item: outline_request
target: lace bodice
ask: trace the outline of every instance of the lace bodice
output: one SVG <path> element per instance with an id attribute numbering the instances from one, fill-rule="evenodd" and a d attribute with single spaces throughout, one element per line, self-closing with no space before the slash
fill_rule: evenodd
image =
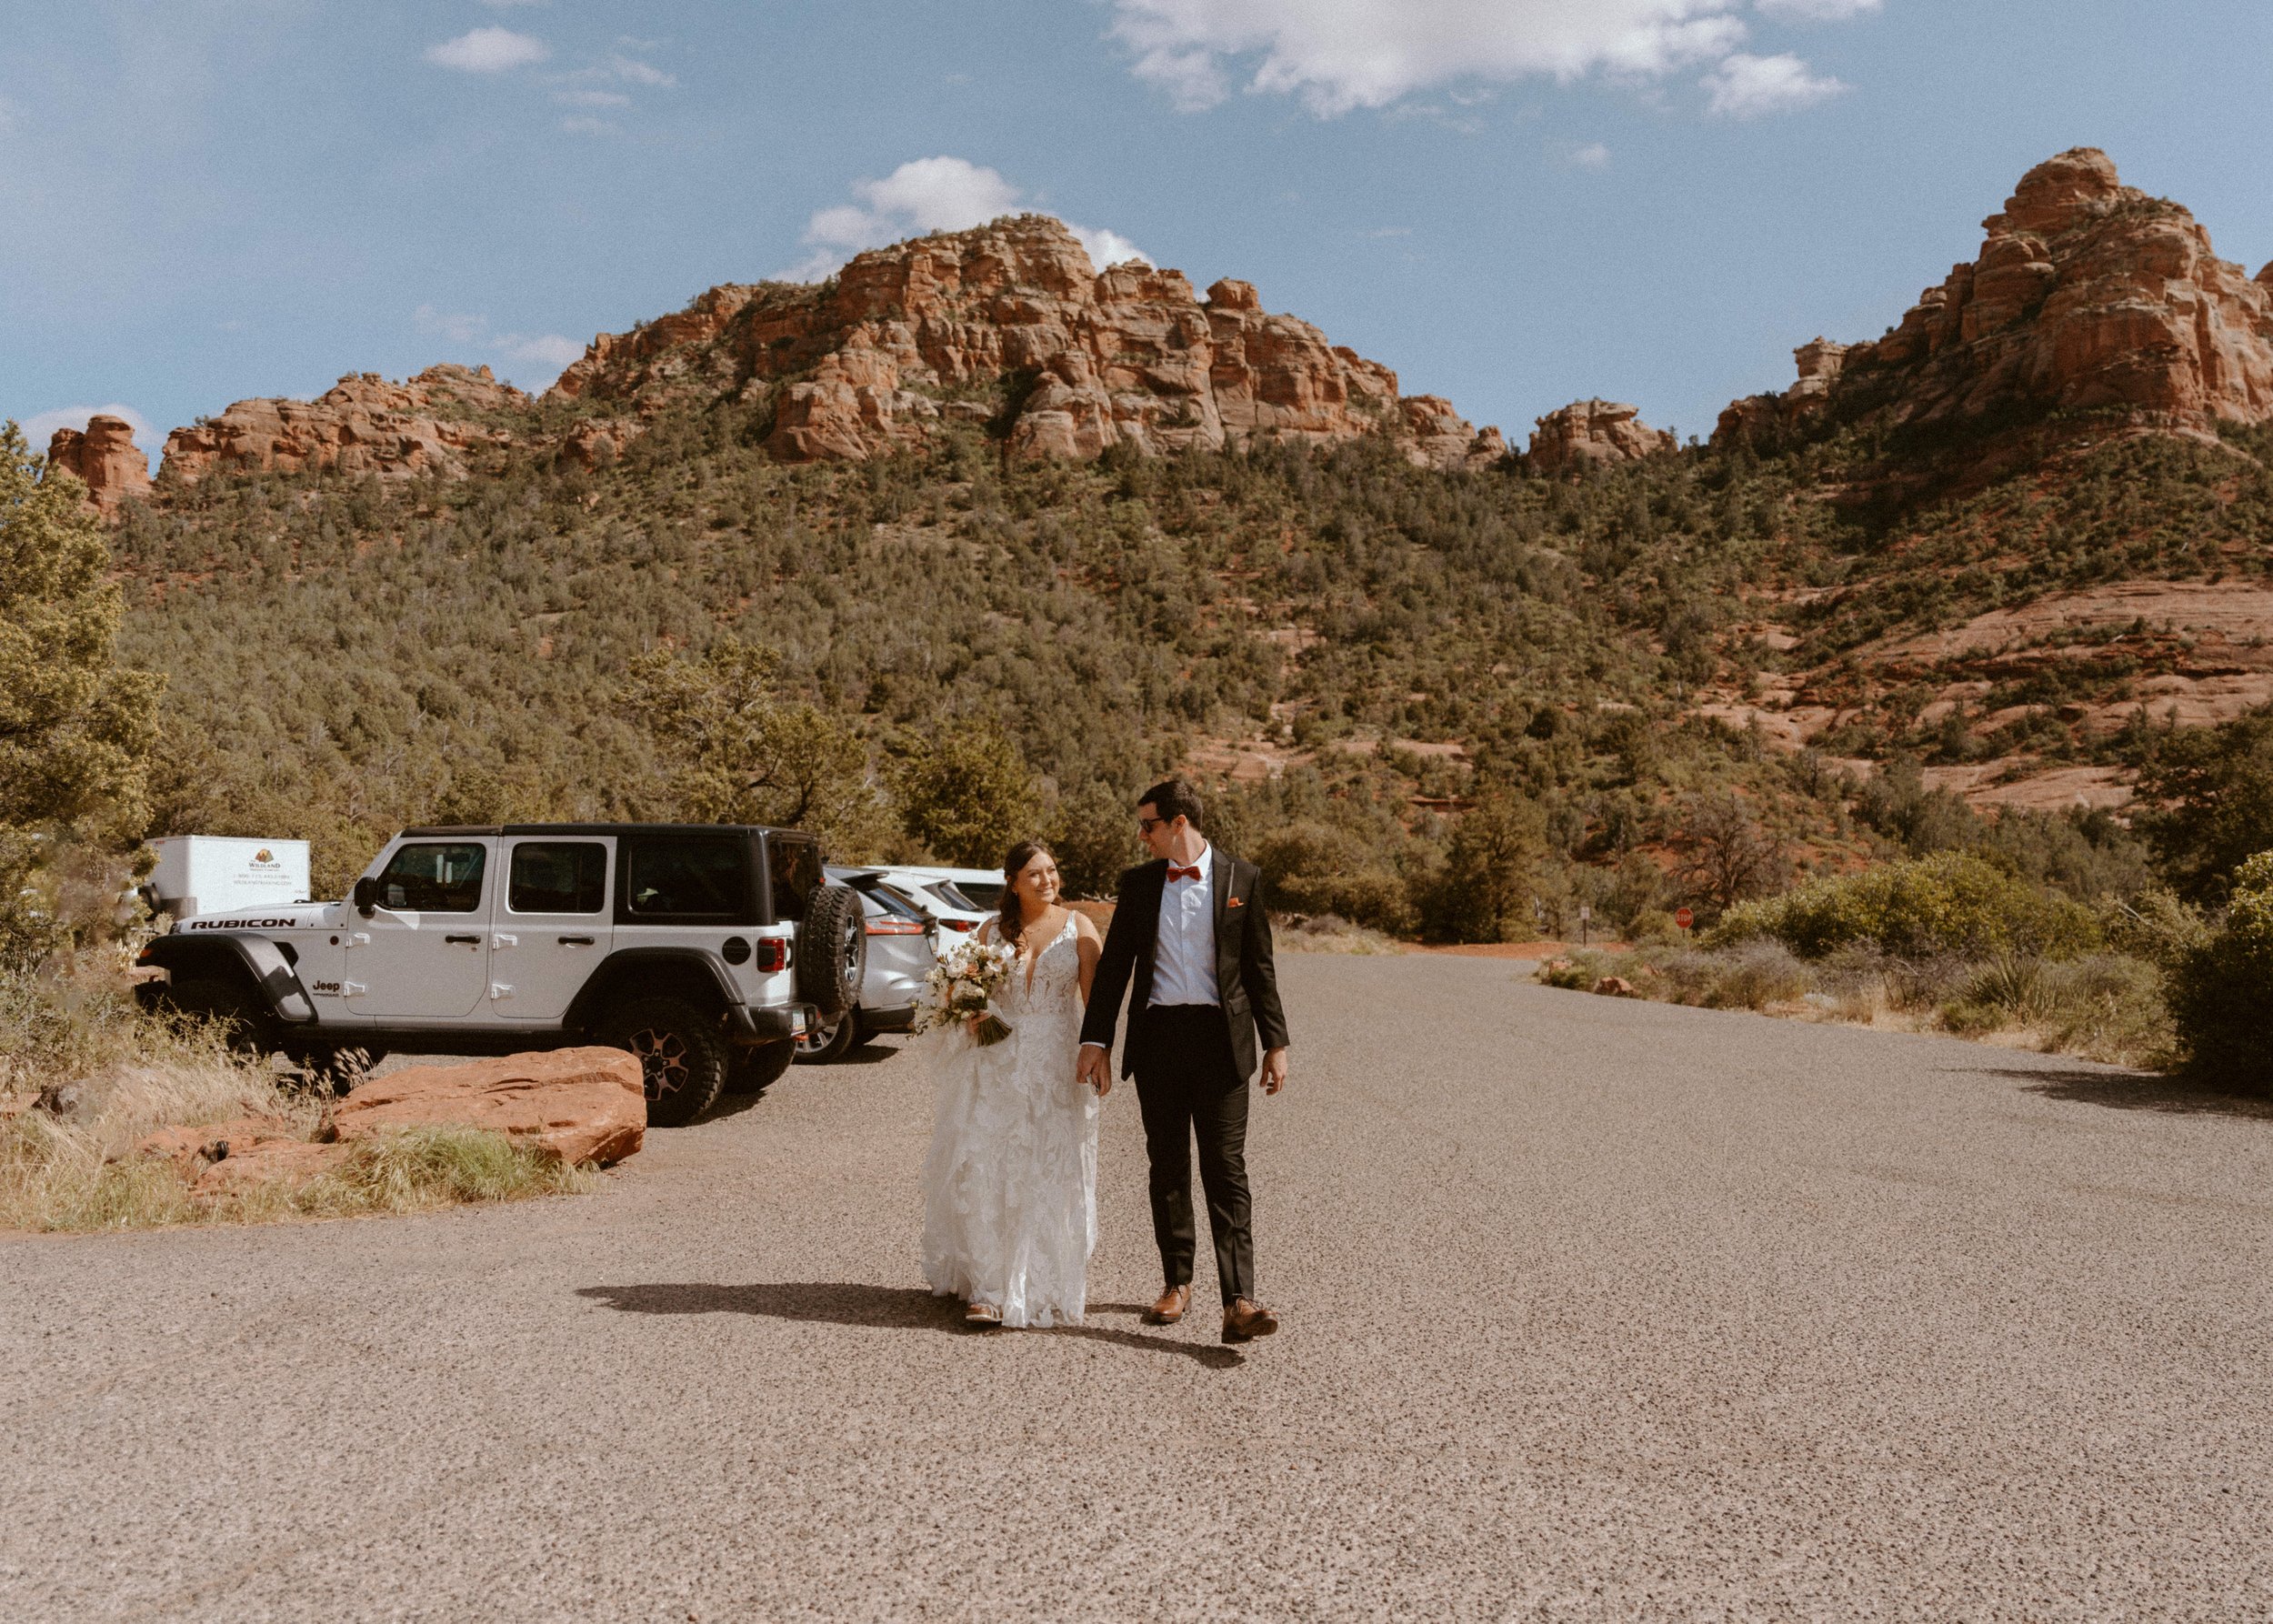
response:
<path id="1" fill-rule="evenodd" d="M 1004 1018 L 1014 1022 L 1018 1018 L 1078 1018 L 1081 1012 L 1078 994 L 1080 965 L 1076 917 L 1069 911 L 1061 929 L 1029 961 L 1021 964 L 999 997 Z"/>

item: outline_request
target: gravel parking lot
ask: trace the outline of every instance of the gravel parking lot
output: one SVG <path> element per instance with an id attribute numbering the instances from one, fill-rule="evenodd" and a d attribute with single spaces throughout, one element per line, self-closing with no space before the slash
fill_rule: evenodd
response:
<path id="1" fill-rule="evenodd" d="M 1136 1318 L 1157 1288 L 1134 1098 L 1109 1099 L 1091 1324 L 1062 1332 L 971 1335 L 918 1286 L 916 1187 L 930 1102 L 914 1059 L 886 1047 L 850 1066 L 796 1068 L 763 1099 L 696 1128 L 660 1133 L 596 1196 L 440 1216 L 218 1232 L 0 1239 L 0 1619 L 559 1619 L 1286 1618 L 2244 1619 L 2273 1617 L 2273 1119 L 2072 1063 L 1969 1045 L 1547 992 L 1504 960 L 1317 957 L 1282 961 L 1296 1047 L 1293 1087 L 1254 1111 L 1259 1284 L 1287 1328 L 1242 1352 L 1219 1347 L 1207 1316 L 1157 1332 Z"/>

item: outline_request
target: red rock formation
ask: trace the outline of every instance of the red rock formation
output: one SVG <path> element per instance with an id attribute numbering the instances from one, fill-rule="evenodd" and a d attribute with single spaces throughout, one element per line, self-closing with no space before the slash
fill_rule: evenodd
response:
<path id="1" fill-rule="evenodd" d="M 553 386 L 558 396 L 626 403 L 646 416 L 677 400 L 736 394 L 749 403 L 774 402 L 768 449 L 786 461 L 858 460 L 923 442 L 946 419 L 988 420 L 1006 410 L 1008 448 L 1017 456 L 1088 458 L 1124 443 L 1148 453 L 1218 446 L 1266 433 L 1315 443 L 1386 435 L 1417 462 L 1437 466 L 1479 466 L 1505 454 L 1497 431 L 1477 432 L 1436 397 L 1399 398 L 1395 373 L 1330 343 L 1308 323 L 1265 313 L 1251 285 L 1226 278 L 1200 300 L 1183 274 L 1130 261 L 1096 273 L 1073 234 L 1053 218 L 1027 216 L 864 253 L 819 286 L 773 284 L 714 287 L 681 312 L 623 335 L 601 335 Z"/>
<path id="2" fill-rule="evenodd" d="M 91 417 L 85 432 L 61 427 L 53 435 L 47 455 L 50 466 L 73 473 L 86 486 L 90 500 L 105 516 L 114 515 L 127 496 L 145 495 L 152 486 L 146 456 L 135 443 L 131 426 L 117 416 L 99 414 Z"/>
<path id="3" fill-rule="evenodd" d="M 172 431 L 165 445 L 164 472 L 168 480 L 190 485 L 215 467 L 278 471 L 330 470 L 394 476 L 434 472 L 451 476 L 466 473 L 469 456 L 499 450 L 513 439 L 505 429 L 477 421 L 483 414 L 529 408 L 530 396 L 495 379 L 489 369 L 441 364 L 403 383 L 388 383 L 375 374 L 349 375 L 315 402 L 267 397 L 236 402 L 218 417 Z"/>
<path id="4" fill-rule="evenodd" d="M 1848 402 L 1899 424 L 1954 423 L 2064 411 L 2099 413 L 2120 426 L 2208 435 L 2221 420 L 2248 425 L 2273 419 L 2273 266 L 2249 280 L 2241 267 L 2216 258 L 2207 231 L 2181 206 L 2123 185 L 2105 154 L 2079 147 L 2031 169 L 2002 212 L 1984 222 L 1988 236 L 1976 262 L 1958 266 L 1878 342 L 1844 348 L 1819 341 L 1801 351 L 1801 383 L 1781 396 L 1755 396 L 1726 411 L 1715 437 L 1791 425 Z"/>
<path id="5" fill-rule="evenodd" d="M 1649 427 L 1639 421 L 1637 408 L 1630 405 L 1591 399 L 1571 404 L 1538 419 L 1529 444 L 1528 462 L 1535 472 L 1552 476 L 1632 460 L 1677 448 L 1677 441 L 1671 432 Z"/>
<path id="6" fill-rule="evenodd" d="M 456 1066 L 407 1068 L 359 1084 L 335 1108 L 333 1121 L 342 1143 L 393 1128 L 443 1124 L 493 1129 L 518 1138 L 533 1138 L 566 1162 L 611 1164 L 640 1149 L 646 1114 L 639 1061 L 621 1049 L 591 1047 L 518 1055 Z"/>

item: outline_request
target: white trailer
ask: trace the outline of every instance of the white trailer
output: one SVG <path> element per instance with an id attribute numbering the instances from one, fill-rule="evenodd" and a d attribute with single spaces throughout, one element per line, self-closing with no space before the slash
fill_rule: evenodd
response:
<path id="1" fill-rule="evenodd" d="M 172 836 L 152 840 L 158 862 L 146 883 L 155 908 L 184 920 L 202 915 L 268 907 L 284 907 L 311 899 L 309 844 L 304 840 L 245 838 L 205 836 Z"/>

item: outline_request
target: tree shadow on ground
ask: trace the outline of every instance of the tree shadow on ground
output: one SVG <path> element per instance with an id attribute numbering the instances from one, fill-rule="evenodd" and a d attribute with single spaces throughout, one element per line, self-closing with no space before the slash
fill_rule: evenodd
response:
<path id="1" fill-rule="evenodd" d="M 956 1300 L 916 1288 L 836 1282 L 739 1284 L 670 1283 L 579 1288 L 576 1294 L 618 1311 L 657 1315 L 740 1313 L 791 1320 L 991 1338 L 1010 1335 L 1076 1338 L 1184 1358 L 1210 1369 L 1234 1369 L 1246 1362 L 1238 1351 L 1090 1324 L 1018 1332 L 978 1331 L 966 1326 Z M 1144 1311 L 1133 1304 L 1092 1304 L 1090 1313 L 1138 1316 Z"/>
<path id="2" fill-rule="evenodd" d="M 2133 1072 L 2004 1068 L 1986 1068 L 1985 1075 L 2028 1084 L 2027 1091 L 2048 1098 L 2119 1109 L 2188 1115 L 2217 1115 L 2273 1120 L 2273 1101 L 2221 1091 L 2160 1074 Z"/>

